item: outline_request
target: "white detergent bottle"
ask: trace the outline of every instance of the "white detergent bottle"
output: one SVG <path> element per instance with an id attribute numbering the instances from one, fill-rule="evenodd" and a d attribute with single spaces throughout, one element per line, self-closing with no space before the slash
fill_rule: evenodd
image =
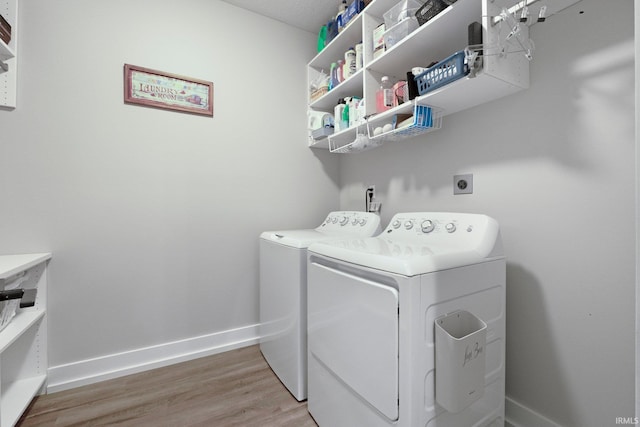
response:
<path id="1" fill-rule="evenodd" d="M 340 98 L 337 105 L 334 108 L 334 133 L 335 133 L 347 128 L 342 126 L 342 118 L 346 103 L 344 98 Z"/>

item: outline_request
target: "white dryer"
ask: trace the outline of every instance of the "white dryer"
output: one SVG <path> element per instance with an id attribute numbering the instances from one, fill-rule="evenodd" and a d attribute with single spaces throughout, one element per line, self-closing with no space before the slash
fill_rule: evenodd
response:
<path id="1" fill-rule="evenodd" d="M 380 219 L 376 213 L 344 211 L 330 213 L 322 224 L 315 229 L 262 232 L 260 238 L 260 349 L 267 362 L 282 382 L 297 400 L 307 399 L 307 341 L 306 337 L 307 325 L 307 247 L 314 242 L 334 240 L 351 236 L 356 237 L 369 237 L 380 233 Z"/>
<path id="2" fill-rule="evenodd" d="M 505 351 L 505 260 L 497 221 L 483 215 L 452 213 L 402 213 L 394 216 L 385 230 L 378 237 L 345 239 L 338 241 L 315 243 L 308 248 L 308 410 L 320 427 L 502 427 L 504 423 Z M 444 319 L 462 319 L 461 312 L 473 317 L 483 328 L 458 334 L 454 330 L 445 343 L 436 345 L 436 329 L 445 325 Z M 462 388 L 468 378 L 446 377 L 451 374 L 479 377 L 480 386 L 469 390 Z M 466 343 L 482 332 L 485 341 Z M 449 366 L 435 368 L 438 355 Z M 466 370 L 477 357 L 478 362 L 469 375 Z"/>

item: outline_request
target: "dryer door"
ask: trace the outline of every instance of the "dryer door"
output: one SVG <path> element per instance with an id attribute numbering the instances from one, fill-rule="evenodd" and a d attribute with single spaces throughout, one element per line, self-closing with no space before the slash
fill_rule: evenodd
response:
<path id="1" fill-rule="evenodd" d="M 358 395 L 391 420 L 398 420 L 398 290 L 362 277 L 356 274 L 313 262 L 308 267 L 308 343 L 310 355 L 343 384 L 348 392 Z"/>

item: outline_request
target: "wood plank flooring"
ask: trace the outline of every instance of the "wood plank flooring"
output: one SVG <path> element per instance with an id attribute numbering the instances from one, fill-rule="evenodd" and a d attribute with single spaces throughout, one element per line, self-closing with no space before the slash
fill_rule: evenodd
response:
<path id="1" fill-rule="evenodd" d="M 308 413 L 306 402 L 299 403 L 281 383 L 266 363 L 257 346 L 251 346 L 220 354 L 56 393 L 36 397 L 17 425 L 19 427 L 46 426 L 115 426 L 194 427 L 198 426 L 217 427 L 281 427 L 317 427 Z"/>

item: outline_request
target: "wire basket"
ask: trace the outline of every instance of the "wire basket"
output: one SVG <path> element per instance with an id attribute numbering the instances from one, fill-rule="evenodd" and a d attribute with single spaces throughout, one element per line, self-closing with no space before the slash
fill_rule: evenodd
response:
<path id="1" fill-rule="evenodd" d="M 429 68 L 422 73 L 414 77 L 418 87 L 418 91 L 419 95 L 423 95 L 445 85 L 461 78 L 469 73 L 469 69 L 465 63 L 465 55 L 464 51 L 459 51 Z"/>
<path id="2" fill-rule="evenodd" d="M 410 122 L 407 126 L 396 122 L 396 116 L 392 121 L 391 129 L 385 132 L 378 133 L 374 130 L 375 126 L 368 122 L 368 126 L 369 140 L 373 143 L 381 144 L 387 141 L 397 141 L 440 129 L 442 126 L 442 109 L 424 105 L 414 105 L 413 116 L 409 118 Z"/>
<path id="3" fill-rule="evenodd" d="M 416 11 L 415 16 L 417 18 L 419 25 L 423 25 L 441 12 L 457 0 L 428 0 Z"/>

